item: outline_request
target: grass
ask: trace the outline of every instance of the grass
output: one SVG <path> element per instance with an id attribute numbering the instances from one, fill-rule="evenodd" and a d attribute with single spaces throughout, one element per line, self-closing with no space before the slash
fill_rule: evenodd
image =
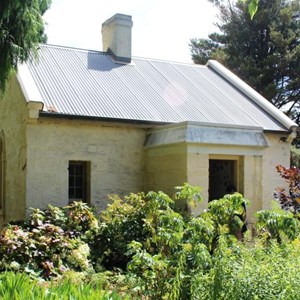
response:
<path id="1" fill-rule="evenodd" d="M 64 280 L 57 282 L 51 282 L 42 284 L 36 280 L 32 280 L 28 275 L 20 273 L 6 272 L 0 274 L 0 299 L 5 300 L 86 300 L 129 300 L 129 296 L 120 296 L 116 293 L 103 290 L 95 284 L 75 283 L 69 280 Z"/>

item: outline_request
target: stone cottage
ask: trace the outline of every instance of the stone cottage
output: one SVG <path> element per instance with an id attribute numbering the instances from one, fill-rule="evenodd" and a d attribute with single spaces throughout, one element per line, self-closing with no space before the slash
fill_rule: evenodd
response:
<path id="1" fill-rule="evenodd" d="M 101 209 L 105 208 L 108 194 L 115 193 L 122 195 L 132 192 L 152 190 L 162 190 L 170 194 L 174 193 L 174 187 L 186 182 L 203 187 L 203 202 L 197 211 L 207 206 L 207 201 L 224 196 L 228 185 L 232 184 L 252 202 L 249 213 L 268 207 L 275 187 L 282 185 L 281 178 L 276 174 L 276 164 L 289 165 L 289 149 L 297 128 L 296 124 L 240 79 L 216 61 L 210 60 L 205 66 L 131 57 L 131 16 L 116 14 L 102 25 L 103 52 L 48 45 L 41 45 L 37 56 L 19 67 L 17 75 L 10 80 L 5 93 L 0 100 L 0 208 L 1 222 L 22 219 L 30 207 L 44 208 L 49 204 L 61 206 L 75 200 L 83 200 Z"/>

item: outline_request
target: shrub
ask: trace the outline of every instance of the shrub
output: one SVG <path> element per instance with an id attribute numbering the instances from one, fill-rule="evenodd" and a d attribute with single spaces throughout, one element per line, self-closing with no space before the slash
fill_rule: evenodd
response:
<path id="1" fill-rule="evenodd" d="M 291 160 L 290 165 L 295 167 L 300 168 L 300 149 L 295 146 L 291 146 Z"/>
<path id="2" fill-rule="evenodd" d="M 299 218 L 300 208 L 300 170 L 295 167 L 286 168 L 280 165 L 279 164 L 276 168 L 281 177 L 287 181 L 288 185 L 288 191 L 285 190 L 285 188 L 278 187 L 275 191 L 274 196 L 283 210 L 289 211 Z"/>
<path id="3" fill-rule="evenodd" d="M 27 229 L 31 230 L 34 228 L 43 224 L 52 224 L 61 228 L 70 238 L 74 238 L 78 237 L 85 241 L 89 241 L 93 239 L 93 235 L 98 231 L 99 227 L 99 222 L 92 208 L 85 203 L 75 201 L 70 204 L 61 208 L 48 205 L 48 209 L 44 211 L 37 209 L 33 209 L 28 219 L 24 224 Z"/>
<path id="4" fill-rule="evenodd" d="M 107 209 L 100 213 L 100 217 L 101 223 L 99 232 L 95 237 L 91 245 L 94 260 L 98 269 L 103 265 L 108 269 L 117 268 L 121 268 L 125 269 L 127 262 L 131 259 L 126 254 L 128 244 L 133 240 L 144 241 L 149 234 L 149 230 L 143 225 L 143 220 L 145 216 L 147 201 L 144 194 L 140 193 L 141 194 L 131 194 L 123 199 L 122 199 L 117 196 L 110 196 L 112 203 L 107 206 Z"/>
<path id="5" fill-rule="evenodd" d="M 193 287 L 192 294 L 190 299 L 204 300 L 209 299 L 218 299 L 225 300 L 238 299 L 242 300 L 255 299 L 298 299 L 300 290 L 299 283 L 300 277 L 298 266 L 300 261 L 299 250 L 299 240 L 294 242 L 279 246 L 275 243 L 271 244 L 266 248 L 260 243 L 247 247 L 241 243 L 228 245 L 226 242 L 222 241 L 218 244 L 218 248 L 214 253 L 212 257 L 212 266 L 208 273 L 203 273 L 200 272 L 193 277 Z"/>
<path id="6" fill-rule="evenodd" d="M 255 226 L 258 234 L 264 241 L 269 242 L 274 239 L 279 243 L 285 242 L 292 241 L 298 237 L 299 233 L 299 226 L 300 224 L 298 219 L 294 217 L 292 213 L 277 209 L 277 210 L 274 209 L 269 211 L 265 210 L 257 212 L 257 221 Z"/>
<path id="7" fill-rule="evenodd" d="M 16 226 L 7 227 L 2 233 L 0 240 L 0 251 L 1 259 L 0 266 L 1 270 L 13 270 L 24 271 L 35 276 L 42 276 L 46 278 L 60 274 L 70 268 L 78 270 L 88 270 L 90 267 L 88 259 L 89 251 L 88 245 L 78 239 L 72 239 L 64 234 L 60 228 L 50 224 L 42 225 L 32 230 L 31 232 Z"/>
<path id="8" fill-rule="evenodd" d="M 217 246 L 220 236 L 227 236 L 228 241 L 233 241 L 235 235 L 238 239 L 242 239 L 242 232 L 245 227 L 245 221 L 246 213 L 245 208 L 249 201 L 243 197 L 240 193 L 236 193 L 232 194 L 227 194 L 222 198 L 218 200 L 214 200 L 208 203 L 208 210 L 201 214 L 201 218 L 208 221 L 212 222 L 212 227 L 213 229 L 209 247 L 211 254 Z"/>
<path id="9" fill-rule="evenodd" d="M 140 295 L 146 295 L 148 299 L 189 299 L 191 278 L 198 272 L 209 268 L 210 264 L 210 259 L 209 248 L 214 234 L 213 223 L 209 220 L 205 220 L 201 218 L 182 216 L 174 210 L 174 202 L 163 194 L 150 192 L 152 193 L 148 194 L 152 208 L 145 217 L 144 222 L 150 233 L 149 237 L 144 241 L 134 241 L 130 243 L 128 252 L 132 257 L 127 266 L 129 272 L 128 276 L 136 280 L 131 282 L 134 289 L 139 291 Z M 183 187 L 179 188 L 175 198 L 181 201 L 185 199 L 188 205 L 192 205 L 201 199 L 198 188 L 194 188 L 186 184 Z"/>
<path id="10" fill-rule="evenodd" d="M 23 271 L 32 274 L 32 276 L 48 278 L 62 274 L 65 270 L 72 269 L 80 271 L 87 271 L 92 269 L 89 259 L 90 250 L 87 243 L 92 237 L 92 233 L 98 231 L 98 222 L 91 210 L 84 203 L 77 202 L 63 208 L 58 208 L 50 206 L 45 212 L 38 209 L 33 210 L 29 218 L 22 226 L 14 225 L 8 225 L 2 232 L 0 239 L 0 270 L 14 270 Z"/>
<path id="11" fill-rule="evenodd" d="M 134 290 L 148 299 L 190 299 L 193 279 L 196 274 L 208 272 L 211 266 L 211 254 L 220 235 L 228 235 L 227 240 L 236 243 L 236 238 L 232 235 L 244 224 L 238 216 L 244 213 L 243 203 L 248 201 L 240 194 L 227 195 L 222 199 L 210 203 L 208 212 L 199 217 L 194 217 L 185 213 L 181 214 L 176 211 L 176 201 L 185 201 L 187 206 L 191 207 L 201 200 L 200 189 L 187 184 L 177 188 L 174 200 L 162 192 L 150 192 L 146 194 L 132 194 L 122 199 L 116 196 L 111 197 L 112 202 L 105 211 L 101 213 L 101 223 L 99 233 L 92 244 L 93 254 L 96 259 L 98 254 L 98 264 L 103 265 L 110 270 L 117 267 L 128 271 L 127 276 L 128 281 Z"/>
<path id="12" fill-rule="evenodd" d="M 3 273 L 0 277 L 0 299 L 58 299 L 122 299 L 116 292 L 105 292 L 104 290 L 116 291 L 127 300 L 129 294 L 134 299 L 235 299 L 297 299 L 300 290 L 298 284 L 300 277 L 298 272 L 300 243 L 297 237 L 299 233 L 299 222 L 293 213 L 280 210 L 264 211 L 258 213 L 257 229 L 259 234 L 257 240 L 240 243 L 234 235 L 241 227 L 243 222 L 240 217 L 244 212 L 243 203 L 248 201 L 240 194 L 226 195 L 221 199 L 209 203 L 208 210 L 197 217 L 176 211 L 176 201 L 185 201 L 187 206 L 192 206 L 201 199 L 198 189 L 187 184 L 178 188 L 174 200 L 162 192 L 131 194 L 123 199 L 113 195 L 111 204 L 101 214 L 101 223 L 97 220 L 92 210 L 84 204 L 79 202 L 62 208 L 50 207 L 45 211 L 34 210 L 28 220 L 22 225 L 10 225 L 5 228 L 0 238 L 0 270 L 11 270 L 29 273 L 32 277 L 51 279 L 42 283 L 28 281 L 28 276 L 19 274 Z M 98 272 L 103 270 L 103 265 L 112 271 Z"/>
<path id="13" fill-rule="evenodd" d="M 98 258 L 98 264 L 103 265 L 110 270 L 115 267 L 125 269 L 132 256 L 127 250 L 130 243 L 134 241 L 142 243 L 151 254 L 158 253 L 162 247 L 166 254 L 175 247 L 182 237 L 184 224 L 183 216 L 174 210 L 175 205 L 175 201 L 163 192 L 151 192 L 147 193 L 130 194 L 122 199 L 117 196 L 111 196 L 112 203 L 108 205 L 107 209 L 100 214 L 101 224 L 99 233 L 92 244 L 92 250 L 96 259 Z M 189 206 L 200 200 L 199 189 L 186 184 L 182 187 L 177 187 L 176 201 L 186 201 Z"/>

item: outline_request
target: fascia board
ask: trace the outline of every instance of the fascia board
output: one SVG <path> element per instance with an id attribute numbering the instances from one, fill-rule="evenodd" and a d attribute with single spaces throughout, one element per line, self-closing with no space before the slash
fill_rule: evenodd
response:
<path id="1" fill-rule="evenodd" d="M 27 103 L 32 102 L 38 103 L 42 103 L 43 105 L 43 100 L 41 95 L 37 87 L 29 70 L 26 64 L 27 63 L 23 63 L 18 66 L 17 78 Z"/>
<path id="2" fill-rule="evenodd" d="M 289 130 L 292 131 L 297 131 L 298 125 L 294 122 L 281 111 L 273 105 L 266 99 L 257 92 L 237 76 L 215 60 L 209 60 L 207 63 L 207 67 L 212 69 L 229 82 L 252 100 L 269 114 L 275 118 L 279 122 Z"/>

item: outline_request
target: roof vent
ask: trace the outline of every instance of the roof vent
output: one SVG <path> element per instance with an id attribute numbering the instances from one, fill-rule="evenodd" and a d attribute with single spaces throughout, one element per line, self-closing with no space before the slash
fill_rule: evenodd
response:
<path id="1" fill-rule="evenodd" d="M 131 63 L 131 29 L 133 24 L 131 16 L 122 14 L 116 14 L 102 24 L 102 35 L 103 51 L 108 52 L 112 56 L 115 61 L 123 63 Z"/>

